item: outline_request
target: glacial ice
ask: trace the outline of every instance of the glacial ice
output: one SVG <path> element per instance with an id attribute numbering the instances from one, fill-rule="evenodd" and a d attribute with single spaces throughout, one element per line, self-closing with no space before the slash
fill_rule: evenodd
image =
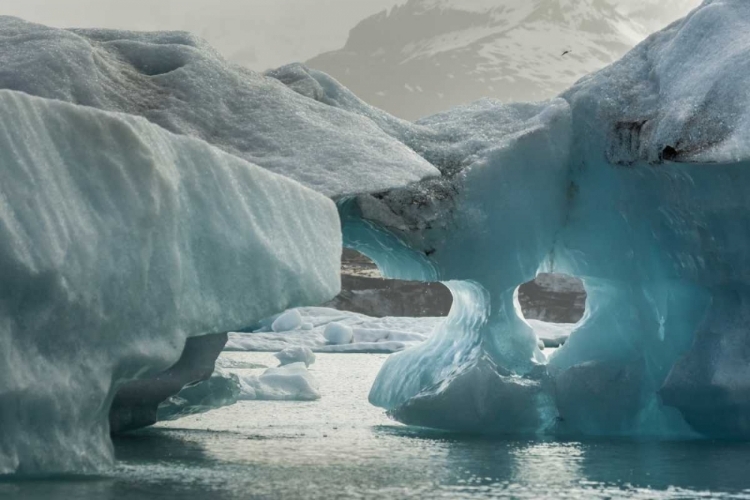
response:
<path id="1" fill-rule="evenodd" d="M 538 338 L 543 344 L 546 347 L 554 348 L 559 347 L 567 341 L 571 334 L 578 326 L 574 324 L 562 324 L 545 322 L 537 320 L 530 320 L 526 320 L 533 330 Z"/>
<path id="2" fill-rule="evenodd" d="M 170 421 L 193 415 L 204 413 L 226 406 L 234 405 L 240 398 L 242 393 L 239 377 L 230 371 L 218 366 L 208 380 L 183 388 L 178 394 L 169 398 L 158 406 L 157 421 Z"/>
<path id="3" fill-rule="evenodd" d="M 309 371 L 305 362 L 299 361 L 286 364 L 276 368 L 268 368 L 262 374 L 248 373 L 248 369 L 256 368 L 230 363 L 223 363 L 231 366 L 223 367 L 218 365 L 208 380 L 183 388 L 178 394 L 169 398 L 158 407 L 158 421 L 170 421 L 193 415 L 209 412 L 227 406 L 233 405 L 240 401 L 313 401 L 321 398 L 318 382 Z"/>
<path id="4" fill-rule="evenodd" d="M 113 456 L 106 416 L 115 393 L 126 382 L 163 372 L 177 361 L 189 337 L 242 329 L 289 307 L 324 302 L 338 292 L 342 237 L 335 205 L 322 195 L 266 170 L 281 173 L 338 200 L 345 244 L 374 259 L 387 277 L 447 282 L 455 298 L 450 317 L 407 330 L 340 313 L 320 322 L 301 311 L 304 329 L 273 333 L 272 320 L 263 322 L 259 333 L 230 335 L 228 347 L 281 350 L 294 344 L 325 352 L 402 350 L 387 360 L 372 389 L 370 400 L 403 422 L 462 431 L 496 433 L 750 437 L 748 302 L 750 295 L 750 195 L 750 94 L 745 78 L 750 72 L 750 4 L 745 0 L 708 0 L 691 15 L 649 38 L 621 61 L 584 79 L 557 99 L 541 103 L 508 105 L 488 99 L 410 124 L 363 104 L 329 77 L 294 65 L 263 76 L 227 64 L 202 42 L 186 34 L 58 30 L 0 17 L 0 89 L 0 176 L 0 473 L 82 471 L 108 463 Z M 520 314 L 516 288 L 542 271 L 582 277 L 588 294 L 587 312 L 563 346 L 548 358 L 538 348 L 538 336 Z M 320 395 L 303 362 L 254 375 L 229 377 L 228 398 L 313 398 Z M 194 386 L 160 410 L 163 415 L 189 413 L 193 396 L 201 407 L 215 406 Z M 326 346 L 325 327 L 335 321 L 352 329 L 352 344 Z"/>
<path id="5" fill-rule="evenodd" d="M 269 368 L 262 375 L 244 374 L 239 376 L 241 392 L 239 398 L 241 400 L 313 401 L 321 398 L 318 382 L 306 367 L 305 363 L 299 362 L 275 368 Z"/>
<path id="6" fill-rule="evenodd" d="M 313 328 L 283 332 L 274 332 L 269 325 L 275 321 L 275 317 L 268 318 L 260 322 L 252 333 L 230 333 L 225 351 L 247 351 L 276 352 L 291 348 L 305 347 L 316 353 L 393 353 L 418 345 L 428 339 L 445 318 L 405 318 L 397 317 L 373 318 L 360 314 L 319 307 L 305 307 L 297 309 L 305 323 L 310 324 Z M 351 342 L 340 345 L 329 344 L 323 333 L 330 323 L 337 323 L 351 329 L 353 337 Z"/>
<path id="7" fill-rule="evenodd" d="M 269 170 L 292 178 L 330 197 L 388 190 L 440 174 L 434 167 L 399 141 L 384 133 L 370 120 L 360 115 L 302 97 L 274 79 L 229 63 L 201 39 L 184 32 L 159 32 L 147 33 L 104 30 L 63 30 L 30 23 L 11 17 L 0 17 L 0 88 L 22 91 L 32 95 L 141 116 L 172 132 L 201 139 L 223 150 Z"/>
<path id="8" fill-rule="evenodd" d="M 118 388 L 128 381 L 162 372 L 178 360 L 188 337 L 235 330 L 290 307 L 323 302 L 338 294 L 341 240 L 340 225 L 335 206 L 327 197 L 192 138 L 177 136 L 142 119 L 2 89 L 0 97 L 0 325 L 0 474 L 93 470 L 113 460 L 108 421 L 108 409 Z M 47 40 L 48 63 L 57 69 L 62 46 Z M 48 68 L 31 57 L 27 63 L 40 71 L 40 78 L 27 77 L 24 84 L 37 85 Z M 3 36 L 2 59 L 25 51 L 8 46 L 12 39 Z M 70 75 L 82 83 L 82 75 Z"/>
<path id="9" fill-rule="evenodd" d="M 307 367 L 315 363 L 316 356 L 311 349 L 306 347 L 288 347 L 274 355 L 279 361 L 281 366 L 300 362 L 304 363 Z"/>
<path id="10" fill-rule="evenodd" d="M 302 327 L 302 318 L 300 314 L 296 309 L 292 309 L 279 316 L 272 324 L 271 328 L 275 333 L 296 330 Z"/>
<path id="11" fill-rule="evenodd" d="M 440 165 L 444 178 L 339 206 L 345 217 L 345 241 L 375 260 L 392 277 L 413 275 L 417 260 L 392 255 L 421 253 L 429 258 L 421 270 L 449 283 L 456 299 L 448 321 L 425 344 L 391 356 L 376 380 L 369 399 L 399 420 L 413 424 L 475 432 L 669 436 L 750 437 L 747 306 L 750 277 L 750 211 L 747 206 L 750 159 L 750 94 L 744 81 L 750 72 L 750 3 L 738 0 L 709 0 L 686 18 L 650 37 L 619 62 L 584 79 L 558 99 L 533 105 L 506 105 L 485 101 L 418 122 L 445 136 L 425 154 L 456 160 Z M 583 278 L 588 295 L 587 312 L 564 345 L 547 359 L 537 348 L 535 335 L 519 313 L 513 290 L 540 272 L 557 272 Z"/>
<path id="12" fill-rule="evenodd" d="M 188 338 L 179 360 L 165 371 L 147 377 L 130 381 L 118 389 L 109 411 L 110 433 L 116 434 L 139 429 L 156 424 L 159 419 L 160 408 L 163 403 L 179 393 L 184 388 L 209 379 L 217 367 L 217 360 L 226 344 L 228 337 L 226 333 L 211 334 Z"/>
<path id="13" fill-rule="evenodd" d="M 329 345 L 344 345 L 352 343 L 354 336 L 354 332 L 349 326 L 336 322 L 331 322 L 326 327 L 323 335 Z"/>

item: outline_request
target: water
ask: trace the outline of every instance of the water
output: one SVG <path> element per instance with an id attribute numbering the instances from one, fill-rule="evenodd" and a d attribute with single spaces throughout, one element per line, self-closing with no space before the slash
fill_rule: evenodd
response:
<path id="1" fill-rule="evenodd" d="M 605 498 L 679 499 L 691 498 L 750 498 L 750 444 L 723 442 L 636 442 L 624 440 L 561 441 L 489 440 L 404 427 L 389 420 L 365 401 L 371 384 L 386 356 L 380 355 L 321 355 L 312 368 L 321 385 L 322 400 L 310 403 L 270 402 L 245 402 L 207 414 L 169 423 L 116 440 L 118 463 L 115 469 L 97 477 L 36 480 L 5 480 L 0 483 L 0 499 L 226 499 L 445 498 L 449 499 L 532 498 L 566 499 Z M 227 355 L 239 361 L 275 365 L 274 357 L 261 353 L 234 353 Z"/>

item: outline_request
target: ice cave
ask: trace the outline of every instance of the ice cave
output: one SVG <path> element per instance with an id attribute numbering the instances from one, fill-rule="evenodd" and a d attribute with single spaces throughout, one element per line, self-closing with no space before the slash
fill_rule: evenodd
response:
<path id="1" fill-rule="evenodd" d="M 750 7 L 745 0 L 707 0 L 690 15 L 648 38 L 615 64 L 584 78 L 557 98 L 537 103 L 507 103 L 486 99 L 411 123 L 369 106 L 326 74 L 296 63 L 261 74 L 229 64 L 203 41 L 185 34 L 53 29 L 4 16 L 0 22 L 0 474 L 94 471 L 114 459 L 110 432 L 142 427 L 186 413 L 186 399 L 170 399 L 184 386 L 214 376 L 212 390 L 192 389 L 192 394 L 210 408 L 243 399 L 318 398 L 318 389 L 306 372 L 321 344 L 301 345 L 278 356 L 284 365 L 258 377 L 225 381 L 213 365 L 231 333 L 273 317 L 265 331 L 314 329 L 307 312 L 279 317 L 288 308 L 321 305 L 339 293 L 342 247 L 363 253 L 390 279 L 445 283 L 454 297 L 448 320 L 424 326 L 432 336 L 389 339 L 395 343 L 420 340 L 388 358 L 373 385 L 368 400 L 403 424 L 464 433 L 529 436 L 614 436 L 648 438 L 750 438 L 750 93 Z M 520 308 L 518 287 L 547 272 L 567 275 L 585 286 L 586 310 L 565 344 L 548 356 Z M 346 325 L 334 323 L 323 334 L 330 352 L 344 351 L 340 344 L 375 342 Z M 230 337 L 227 346 L 242 347 L 242 337 Z"/>

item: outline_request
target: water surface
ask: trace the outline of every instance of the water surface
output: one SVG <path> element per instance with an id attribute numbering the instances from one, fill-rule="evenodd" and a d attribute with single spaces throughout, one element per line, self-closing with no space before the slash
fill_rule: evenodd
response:
<path id="1" fill-rule="evenodd" d="M 497 439 L 491 440 L 404 427 L 389 420 L 382 411 L 367 404 L 367 393 L 386 356 L 361 354 L 336 355 L 322 353 L 311 369 L 321 383 L 322 400 L 315 402 L 244 402 L 203 415 L 172 422 L 116 440 L 117 468 L 98 477 L 37 480 L 6 480 L 0 483 L 0 498 L 47 499 L 230 499 L 441 498 L 452 499 L 531 498 L 538 499 L 630 498 L 649 499 L 726 498 L 750 499 L 750 444 L 726 442 L 638 442 L 623 440 L 559 441 Z M 277 363 L 269 353 L 229 353 L 235 360 L 272 366 Z"/>

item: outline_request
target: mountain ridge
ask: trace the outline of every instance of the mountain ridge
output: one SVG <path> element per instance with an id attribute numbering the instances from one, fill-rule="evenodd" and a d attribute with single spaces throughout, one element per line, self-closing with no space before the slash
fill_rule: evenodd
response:
<path id="1" fill-rule="evenodd" d="M 670 19 L 650 20 L 648 5 L 658 5 L 653 0 L 623 7 L 609 0 L 536 0 L 532 1 L 472 0 L 410 0 L 404 4 L 365 19 L 352 30 L 345 46 L 339 50 L 322 54 L 308 61 L 306 65 L 330 74 L 366 101 L 402 118 L 413 120 L 484 97 L 493 97 L 507 102 L 544 100 L 553 97 L 582 77 L 615 61 L 649 34 L 655 24 L 666 24 Z M 687 13 L 696 0 L 670 0 L 661 9 L 677 16 Z"/>

